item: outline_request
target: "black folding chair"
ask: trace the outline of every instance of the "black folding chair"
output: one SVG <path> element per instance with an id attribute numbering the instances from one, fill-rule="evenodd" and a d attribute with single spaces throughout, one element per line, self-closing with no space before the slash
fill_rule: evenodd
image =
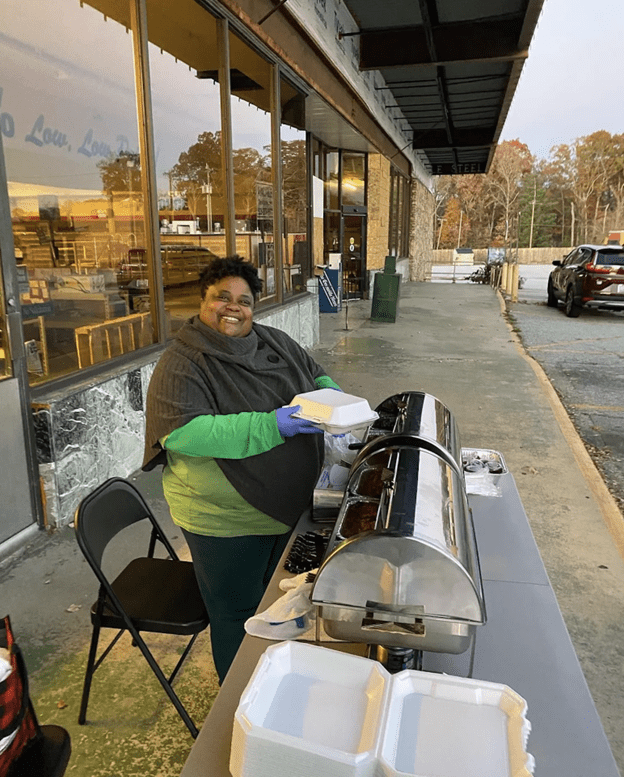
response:
<path id="1" fill-rule="evenodd" d="M 172 687 L 172 683 L 199 633 L 207 628 L 209 618 L 198 587 L 192 563 L 180 560 L 139 491 L 123 478 L 112 478 L 105 482 L 83 500 L 76 511 L 75 526 L 79 546 L 100 582 L 99 595 L 91 610 L 93 629 L 78 722 L 84 725 L 93 674 L 125 631 L 130 633 L 134 644 L 138 646 L 193 737 L 197 736 L 198 730 Z M 147 555 L 134 558 L 111 583 L 102 568 L 102 560 L 106 546 L 118 533 L 141 520 L 148 520 L 151 524 L 151 533 Z M 170 677 L 166 677 L 142 637 L 141 632 L 187 635 L 192 636 Z M 102 628 L 120 629 L 96 662 L 99 635 Z M 157 541 L 163 545 L 169 555 L 168 559 L 153 557 Z"/>

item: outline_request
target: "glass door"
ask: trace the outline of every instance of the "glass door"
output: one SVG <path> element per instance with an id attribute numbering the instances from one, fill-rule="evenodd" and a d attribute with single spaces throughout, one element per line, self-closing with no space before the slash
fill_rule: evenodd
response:
<path id="1" fill-rule="evenodd" d="M 344 214 L 343 219 L 343 296 L 348 299 L 364 299 L 367 293 L 366 250 L 366 215 L 348 215 Z"/>

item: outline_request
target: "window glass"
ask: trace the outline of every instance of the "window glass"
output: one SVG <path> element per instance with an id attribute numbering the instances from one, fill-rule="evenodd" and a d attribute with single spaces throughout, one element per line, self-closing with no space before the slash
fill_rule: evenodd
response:
<path id="1" fill-rule="evenodd" d="M 396 238 L 397 256 L 402 255 L 403 239 L 404 200 L 405 188 L 404 186 L 405 180 L 402 176 L 398 175 L 396 179 L 398 191 L 397 197 L 396 216 Z"/>
<path id="2" fill-rule="evenodd" d="M 145 230 L 141 159 L 139 151 L 134 80 L 132 40 L 126 25 L 90 6 L 73 0 L 28 0 L 3 0 L 3 25 L 0 46 L 0 101 L 12 223 L 20 273 L 20 292 L 31 380 L 34 384 L 109 359 L 153 342 L 150 313 L 131 314 L 127 290 L 119 279 L 119 268 L 131 249 L 143 246 Z M 117 2 L 114 6 L 127 17 L 127 2 Z"/>
<path id="3" fill-rule="evenodd" d="M 405 257 L 409 256 L 409 240 L 410 218 L 410 191 L 411 187 L 410 180 L 406 178 L 404 180 L 404 195 L 403 218 L 402 243 L 400 255 Z"/>
<path id="4" fill-rule="evenodd" d="M 282 164 L 283 220 L 284 292 L 285 296 L 306 290 L 306 282 L 311 275 L 311 260 L 310 243 L 308 239 L 308 173 L 305 124 L 305 97 L 286 81 L 281 78 L 280 95 L 282 110 L 280 137 Z"/>
<path id="5" fill-rule="evenodd" d="M 345 151 L 343 155 L 342 184 L 342 206 L 365 206 L 365 186 L 366 158 L 365 154 Z"/>
<path id="6" fill-rule="evenodd" d="M 624 251 L 618 252 L 599 252 L 596 253 L 595 260 L 596 264 L 605 265 L 624 265 Z"/>
<path id="7" fill-rule="evenodd" d="M 162 273 L 169 332 L 173 333 L 191 316 L 197 313 L 199 305 L 198 277 L 201 270 L 213 257 L 225 255 L 224 213 L 225 209 L 221 155 L 220 87 L 218 81 L 218 42 L 216 20 L 193 0 L 183 0 L 175 4 L 147 0 L 150 72 L 159 217 Z M 146 285 L 133 291 L 133 306 L 139 311 L 149 304 Z M 129 278 L 141 268 L 146 273 L 145 264 L 138 250 L 129 257 Z"/>
<path id="8" fill-rule="evenodd" d="M 338 151 L 330 151 L 326 153 L 325 160 L 325 203 L 324 208 L 332 210 L 336 210 L 340 208 L 339 191 L 339 171 L 340 155 Z"/>
<path id="9" fill-rule="evenodd" d="M 0 264 L 0 380 L 11 375 L 11 366 L 10 355 L 8 347 L 7 336 L 5 313 L 5 303 L 3 289 L 4 289 L 2 277 L 2 267 Z"/>
<path id="10" fill-rule="evenodd" d="M 312 170 L 315 177 L 322 179 L 324 178 L 323 171 L 323 160 L 324 158 L 322 145 L 318 139 L 314 138 L 312 140 Z"/>
<path id="11" fill-rule="evenodd" d="M 340 228 L 341 220 L 340 213 L 326 212 L 324 220 L 324 262 L 328 261 L 328 254 L 331 253 L 341 252 Z"/>
<path id="12" fill-rule="evenodd" d="M 578 249 L 576 249 L 568 255 L 568 256 L 564 261 L 565 266 L 569 265 L 576 264 L 579 259 L 580 253 Z"/>
<path id="13" fill-rule="evenodd" d="M 399 177 L 394 168 L 391 168 L 390 194 L 389 211 L 389 226 L 388 247 L 389 255 L 398 255 L 398 246 L 397 239 L 399 211 L 398 213 L 399 190 Z"/>
<path id="14" fill-rule="evenodd" d="M 264 285 L 261 299 L 276 295 L 276 274 L 274 240 L 271 132 L 271 65 L 234 34 L 230 32 L 230 64 L 233 167 L 234 180 L 236 247 L 238 254 L 253 262 L 257 266 Z"/>

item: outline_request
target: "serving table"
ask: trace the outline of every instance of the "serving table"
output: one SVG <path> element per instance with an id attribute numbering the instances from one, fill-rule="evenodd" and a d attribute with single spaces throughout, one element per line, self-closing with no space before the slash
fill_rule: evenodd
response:
<path id="1" fill-rule="evenodd" d="M 506 472 L 498 479 L 501 497 L 469 495 L 468 500 L 474 519 L 488 619 L 477 631 L 473 648 L 460 655 L 426 652 L 423 656 L 423 669 L 505 684 L 525 698 L 528 705 L 527 716 L 533 726 L 526 749 L 536 758 L 535 777 L 555 777 L 620 776 L 534 539 L 512 475 Z M 181 773 L 181 777 L 230 777 L 229 758 L 233 719 L 241 695 L 262 654 L 272 642 L 247 635 L 244 640 Z M 280 579 L 290 576 L 284 569 L 282 559 L 259 607 L 262 612 L 283 593 L 278 586 Z M 363 644 L 327 642 L 324 647 L 367 656 L 368 646 Z M 320 527 L 304 514 L 292 536 Z"/>

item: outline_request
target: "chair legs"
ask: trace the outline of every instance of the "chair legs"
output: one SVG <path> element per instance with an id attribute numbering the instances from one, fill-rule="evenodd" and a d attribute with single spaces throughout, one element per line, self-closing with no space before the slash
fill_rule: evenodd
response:
<path id="1" fill-rule="evenodd" d="M 78 721 L 79 725 L 84 725 L 86 721 L 86 714 L 93 674 L 95 670 L 96 655 L 100 631 L 100 627 L 99 623 L 94 623 L 92 633 L 91 641 L 86 669 L 81 703 Z"/>
<path id="2" fill-rule="evenodd" d="M 142 639 L 136 631 L 134 638 L 147 661 L 187 727 L 193 738 L 197 737 L 199 732 L 171 685 L 156 662 L 143 639 Z M 197 635 L 194 635 L 184 652 L 183 659 L 187 655 Z M 172 680 L 181 665 L 182 659 L 181 658 L 171 677 Z"/>
<path id="3" fill-rule="evenodd" d="M 166 678 L 138 631 L 128 628 L 133 640 L 133 644 L 138 646 L 165 691 L 194 739 L 198 736 L 198 730 L 171 685 L 174 679 L 191 649 L 198 635 L 194 634 L 176 665 L 169 679 Z M 92 680 L 94 673 L 125 631 L 124 629 L 119 631 L 96 662 L 96 658 L 99 636 L 101 628 L 99 623 L 95 622 L 94 624 L 85 677 L 78 723 L 83 726 L 86 722 L 86 715 Z"/>

